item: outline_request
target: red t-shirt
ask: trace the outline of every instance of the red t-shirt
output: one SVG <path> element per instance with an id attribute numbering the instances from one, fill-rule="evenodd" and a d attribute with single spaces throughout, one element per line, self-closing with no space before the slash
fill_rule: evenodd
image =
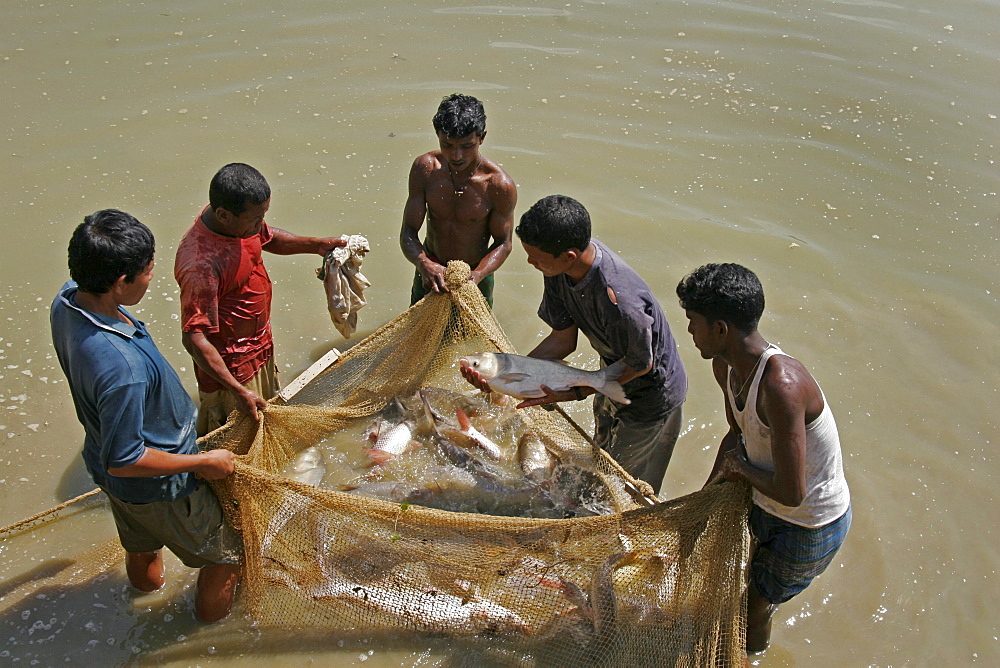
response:
<path id="1" fill-rule="evenodd" d="M 273 355 L 273 344 L 270 320 L 272 285 L 262 259 L 262 247 L 272 239 L 272 232 L 265 222 L 257 235 L 244 239 L 224 236 L 210 230 L 203 222 L 200 213 L 177 247 L 174 274 L 181 290 L 181 331 L 203 333 L 221 355 L 228 369 L 240 383 L 248 382 Z M 196 365 L 195 370 L 199 388 L 204 393 L 224 389 Z"/>

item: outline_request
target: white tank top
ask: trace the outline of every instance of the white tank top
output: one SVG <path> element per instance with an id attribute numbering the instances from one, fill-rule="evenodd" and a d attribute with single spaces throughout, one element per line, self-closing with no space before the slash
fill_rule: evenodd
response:
<path id="1" fill-rule="evenodd" d="M 796 525 L 813 528 L 823 526 L 841 517 L 850 505 L 850 493 L 843 473 L 841 447 L 836 423 L 825 396 L 820 388 L 824 406 L 821 414 L 806 427 L 806 495 L 798 507 L 785 506 L 754 489 L 753 502 L 767 512 Z M 764 352 L 751 383 L 744 409 L 738 410 L 727 375 L 726 392 L 735 420 L 742 431 L 749 460 L 754 466 L 771 471 L 775 470 L 771 449 L 771 430 L 760 420 L 756 409 L 760 379 L 771 356 L 784 353 L 773 345 Z"/>

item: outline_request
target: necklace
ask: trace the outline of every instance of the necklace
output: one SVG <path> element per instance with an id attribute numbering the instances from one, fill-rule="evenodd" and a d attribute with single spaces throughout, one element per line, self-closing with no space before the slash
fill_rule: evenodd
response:
<path id="1" fill-rule="evenodd" d="M 756 368 L 760 363 L 764 355 L 771 346 L 772 345 L 768 343 L 752 367 L 739 391 L 734 394 L 734 397 L 739 397 L 747 387 L 753 377 L 754 377 Z M 731 368 L 730 380 L 732 389 L 733 377 L 733 371 Z"/>
<path id="2" fill-rule="evenodd" d="M 471 182 L 474 175 L 481 165 L 481 159 L 471 172 L 465 184 L 460 187 L 455 183 L 454 174 L 451 169 L 450 165 L 448 165 L 449 176 L 453 186 L 453 191 L 456 196 L 460 196 L 463 195 L 466 188 Z"/>

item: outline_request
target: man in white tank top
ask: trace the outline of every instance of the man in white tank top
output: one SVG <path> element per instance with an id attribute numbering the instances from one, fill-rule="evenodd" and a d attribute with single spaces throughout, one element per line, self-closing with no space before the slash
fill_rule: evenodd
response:
<path id="1" fill-rule="evenodd" d="M 749 528 L 756 542 L 748 578 L 747 651 L 762 652 L 769 644 L 771 620 L 778 605 L 798 594 L 829 565 L 846 536 L 852 518 L 849 491 L 843 474 L 841 449 L 836 424 L 821 387 L 801 363 L 766 341 L 756 328 L 764 307 L 763 290 L 755 273 L 737 264 L 706 264 L 680 281 L 676 292 L 689 320 L 688 330 L 703 358 L 712 360 L 714 374 L 724 394 L 729 430 L 722 441 L 709 481 L 743 480 L 754 488 Z"/>

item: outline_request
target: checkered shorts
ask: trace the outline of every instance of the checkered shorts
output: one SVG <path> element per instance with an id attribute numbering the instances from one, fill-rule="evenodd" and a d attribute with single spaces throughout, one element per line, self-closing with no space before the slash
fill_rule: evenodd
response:
<path id="1" fill-rule="evenodd" d="M 760 596 L 773 604 L 783 603 L 804 590 L 813 579 L 828 567 L 845 538 L 852 521 L 852 511 L 850 507 L 839 519 L 819 528 L 807 528 L 784 521 L 753 505 L 750 514 L 750 525 L 751 531 L 758 544 L 751 561 L 750 578 Z"/>

